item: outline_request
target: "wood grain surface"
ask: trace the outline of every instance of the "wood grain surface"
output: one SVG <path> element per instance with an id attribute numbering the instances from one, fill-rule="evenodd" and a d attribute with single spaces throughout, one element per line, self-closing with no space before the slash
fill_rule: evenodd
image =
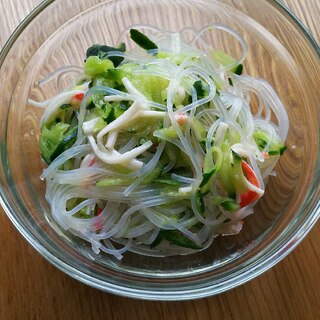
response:
<path id="1" fill-rule="evenodd" d="M 305 320 L 320 319 L 320 222 L 316 225 L 295 251 L 274 267 L 259 277 L 242 286 L 217 296 L 194 301 L 180 302 L 151 302 L 122 298 L 93 289 L 84 285 L 69 277 L 54 267 L 38 254 L 22 237 L 14 227 L 0 208 L 0 320 L 23 319 L 37 320 L 66 319 L 84 319 L 88 320 L 111 319 L 153 320 L 158 319 L 204 320 L 209 319 L 301 319 Z M 38 0 L 0 0 L 0 48 L 23 18 L 36 6 L 42 1 Z M 282 0 L 297 15 L 310 30 L 316 40 L 320 42 L 320 0 Z"/>

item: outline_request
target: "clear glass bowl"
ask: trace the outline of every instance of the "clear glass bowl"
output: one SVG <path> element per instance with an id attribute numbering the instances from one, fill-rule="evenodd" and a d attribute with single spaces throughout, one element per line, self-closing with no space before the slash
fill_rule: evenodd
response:
<path id="1" fill-rule="evenodd" d="M 36 250 L 57 267 L 71 276 L 94 287 L 117 294 L 137 298 L 163 300 L 177 300 L 197 298 L 217 294 L 246 282 L 271 267 L 291 251 L 303 238 L 319 217 L 319 134 L 320 114 L 319 110 L 320 92 L 319 88 L 320 70 L 319 47 L 297 19 L 276 1 L 256 0 L 219 0 L 163 0 L 159 1 L 145 0 L 117 1 L 87 0 L 67 1 L 46 1 L 27 17 L 11 37 L 0 55 L 0 80 L 2 87 L 0 98 L 1 116 L 1 202 L 7 214 L 17 228 Z M 277 177 L 270 178 L 265 195 L 255 208 L 255 214 L 247 218 L 240 235 L 217 238 L 209 249 L 192 255 L 163 258 L 152 258 L 129 253 L 120 261 L 105 255 L 95 256 L 87 244 L 60 229 L 52 219 L 44 196 L 45 183 L 38 179 L 44 166 L 40 158 L 38 147 L 40 110 L 26 104 L 28 97 L 41 100 L 56 94 L 59 90 L 54 79 L 41 87 L 38 82 L 51 72 L 64 65 L 81 65 L 87 47 L 94 43 L 115 44 L 123 29 L 140 23 L 154 25 L 163 29 L 178 31 L 187 27 L 198 29 L 213 23 L 223 23 L 231 26 L 243 35 L 247 42 L 249 50 L 245 68 L 246 73 L 264 78 L 273 85 L 286 107 L 291 122 L 287 143 L 288 149 L 276 167 Z M 228 40 L 222 38 L 220 44 L 229 50 Z M 66 84 L 73 79 L 70 75 L 64 79 Z"/>

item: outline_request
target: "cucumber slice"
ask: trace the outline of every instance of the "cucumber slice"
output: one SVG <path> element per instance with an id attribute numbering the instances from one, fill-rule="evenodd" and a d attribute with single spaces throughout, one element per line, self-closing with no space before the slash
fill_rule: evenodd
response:
<path id="1" fill-rule="evenodd" d="M 52 154 L 50 158 L 51 162 L 56 158 L 63 152 L 71 147 L 75 142 L 77 138 L 78 129 L 77 126 L 75 126 L 69 130 L 66 135 L 64 135 L 62 140 L 61 140 Z"/>
<path id="2" fill-rule="evenodd" d="M 233 184 L 236 191 L 236 192 L 241 193 L 247 191 L 248 187 L 247 186 L 246 179 L 243 172 L 242 165 L 242 159 L 239 154 L 238 154 L 232 150 L 233 163 L 232 170 L 231 180 Z"/>
<path id="3" fill-rule="evenodd" d="M 150 246 L 150 248 L 154 248 L 159 245 L 162 241 L 164 239 L 171 243 L 182 247 L 189 248 L 196 250 L 202 249 L 201 248 L 201 246 L 200 246 L 182 234 L 180 231 L 176 230 L 161 230 L 158 236 L 155 240 Z"/>
<path id="4" fill-rule="evenodd" d="M 108 59 L 102 60 L 97 56 L 92 56 L 88 57 L 85 63 L 85 74 L 90 77 L 95 77 L 104 73 L 108 71 L 108 69 L 114 68 L 112 61 Z"/>
<path id="5" fill-rule="evenodd" d="M 156 178 L 153 181 L 153 182 L 158 183 L 165 184 L 173 186 L 180 186 L 180 183 L 177 181 L 170 178 L 162 177 L 161 176 Z"/>
<path id="6" fill-rule="evenodd" d="M 50 126 L 50 129 L 45 126 L 44 126 L 41 133 L 39 144 L 41 155 L 47 164 L 50 164 L 52 161 L 52 156 L 59 145 L 63 139 L 65 132 L 69 129 L 70 125 L 67 124 L 62 122 L 60 122 Z"/>
<path id="7" fill-rule="evenodd" d="M 117 186 L 125 186 L 130 185 L 133 181 L 133 179 L 119 178 L 107 178 L 102 180 L 101 180 L 96 183 L 96 186 L 99 187 Z"/>
<path id="8" fill-rule="evenodd" d="M 121 43 L 118 48 L 116 48 L 104 45 L 97 45 L 99 44 L 94 45 L 87 49 L 86 55 L 87 61 L 90 56 L 96 56 L 100 59 L 103 60 L 108 59 L 112 61 L 115 67 L 116 67 L 123 61 L 123 57 L 118 57 L 114 56 L 109 58 L 109 52 L 116 51 L 124 52 L 126 51 L 126 47 L 124 43 Z"/>
<path id="9" fill-rule="evenodd" d="M 238 210 L 240 207 L 238 203 L 233 199 L 228 197 L 216 196 L 213 200 L 214 204 L 222 206 L 225 210 L 232 212 Z"/>
<path id="10" fill-rule="evenodd" d="M 212 56 L 214 60 L 215 60 L 222 65 L 225 66 L 231 65 L 237 62 L 237 60 L 232 57 L 224 52 L 219 50 L 215 50 L 213 51 L 212 52 Z M 241 75 L 243 70 L 243 65 L 241 64 L 237 64 L 237 65 L 231 68 L 230 71 L 238 75 Z"/>
<path id="11" fill-rule="evenodd" d="M 221 166 L 217 175 L 219 181 L 224 190 L 229 194 L 229 198 L 230 196 L 232 199 L 235 194 L 235 189 L 232 178 L 233 174 L 233 170 L 232 157 L 230 146 L 228 143 L 224 143 L 221 147 L 222 155 L 222 161 Z"/>
<path id="12" fill-rule="evenodd" d="M 255 141 L 261 151 L 263 150 L 267 152 L 268 152 L 269 155 L 282 155 L 287 148 L 282 142 L 280 139 L 276 138 L 271 138 L 269 134 L 265 131 L 259 128 L 257 129 L 256 129 L 253 135 Z"/>
<path id="13" fill-rule="evenodd" d="M 135 70 L 140 67 L 133 63 L 126 63 L 118 68 L 118 72 L 117 76 L 115 71 L 111 71 L 114 75 L 121 78 L 125 77 L 129 79 L 134 87 L 150 100 L 154 101 L 158 103 L 165 103 L 165 98 L 162 93 L 166 90 L 169 84 L 168 80 L 162 77 L 158 76 L 138 74 L 135 74 Z M 148 70 L 152 71 L 153 66 L 144 66 Z"/>
<path id="14" fill-rule="evenodd" d="M 217 147 L 212 147 L 209 151 L 205 156 L 203 170 L 203 175 L 201 183 L 199 187 L 200 187 L 202 192 L 205 193 L 209 191 L 210 189 L 210 183 L 212 179 L 216 172 L 218 172 L 222 164 L 222 158 L 223 160 L 221 149 Z M 215 154 L 214 161 L 214 165 L 212 168 L 209 161 L 209 156 L 210 158 L 211 154 Z"/>

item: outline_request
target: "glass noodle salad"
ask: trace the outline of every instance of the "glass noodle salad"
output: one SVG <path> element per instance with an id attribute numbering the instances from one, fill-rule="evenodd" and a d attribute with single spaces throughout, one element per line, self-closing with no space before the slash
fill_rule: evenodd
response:
<path id="1" fill-rule="evenodd" d="M 238 33 L 227 26 L 217 24 L 207 27 L 194 35 L 193 41 L 184 43 L 182 33 L 165 32 L 149 26 L 128 29 L 134 49 L 128 52 L 123 42 L 117 48 L 104 45 L 94 45 L 87 50 L 82 78 L 66 90 L 44 102 L 28 101 L 35 106 L 45 108 L 41 121 L 40 152 L 47 165 L 40 178 L 46 180 L 46 196 L 54 219 L 63 228 L 91 244 L 94 253 L 104 252 L 121 259 L 124 252 L 129 251 L 152 256 L 165 256 L 191 253 L 209 247 L 216 236 L 240 233 L 244 218 L 253 213 L 253 207 L 264 193 L 266 180 L 274 173 L 274 168 L 280 156 L 286 148 L 284 143 L 288 130 L 288 117 L 280 100 L 273 89 L 266 81 L 241 74 L 247 51 L 246 43 Z M 203 35 L 216 29 L 221 29 L 237 38 L 242 46 L 241 60 L 236 59 L 204 43 Z M 254 108 L 249 93 L 254 93 L 258 98 L 258 105 Z M 204 44 L 205 50 L 197 49 L 196 44 L 200 39 Z M 139 30 L 153 31 L 149 37 Z"/>

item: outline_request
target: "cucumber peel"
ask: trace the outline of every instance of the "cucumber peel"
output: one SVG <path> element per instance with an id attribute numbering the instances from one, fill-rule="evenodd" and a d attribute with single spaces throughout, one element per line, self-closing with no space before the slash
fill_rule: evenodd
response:
<path id="1" fill-rule="evenodd" d="M 193 241 L 188 238 L 178 230 L 160 230 L 159 234 L 158 236 L 150 246 L 150 248 L 154 248 L 157 246 L 161 243 L 163 239 L 166 240 L 171 243 L 179 246 L 196 250 L 203 248 L 197 244 Z"/>

